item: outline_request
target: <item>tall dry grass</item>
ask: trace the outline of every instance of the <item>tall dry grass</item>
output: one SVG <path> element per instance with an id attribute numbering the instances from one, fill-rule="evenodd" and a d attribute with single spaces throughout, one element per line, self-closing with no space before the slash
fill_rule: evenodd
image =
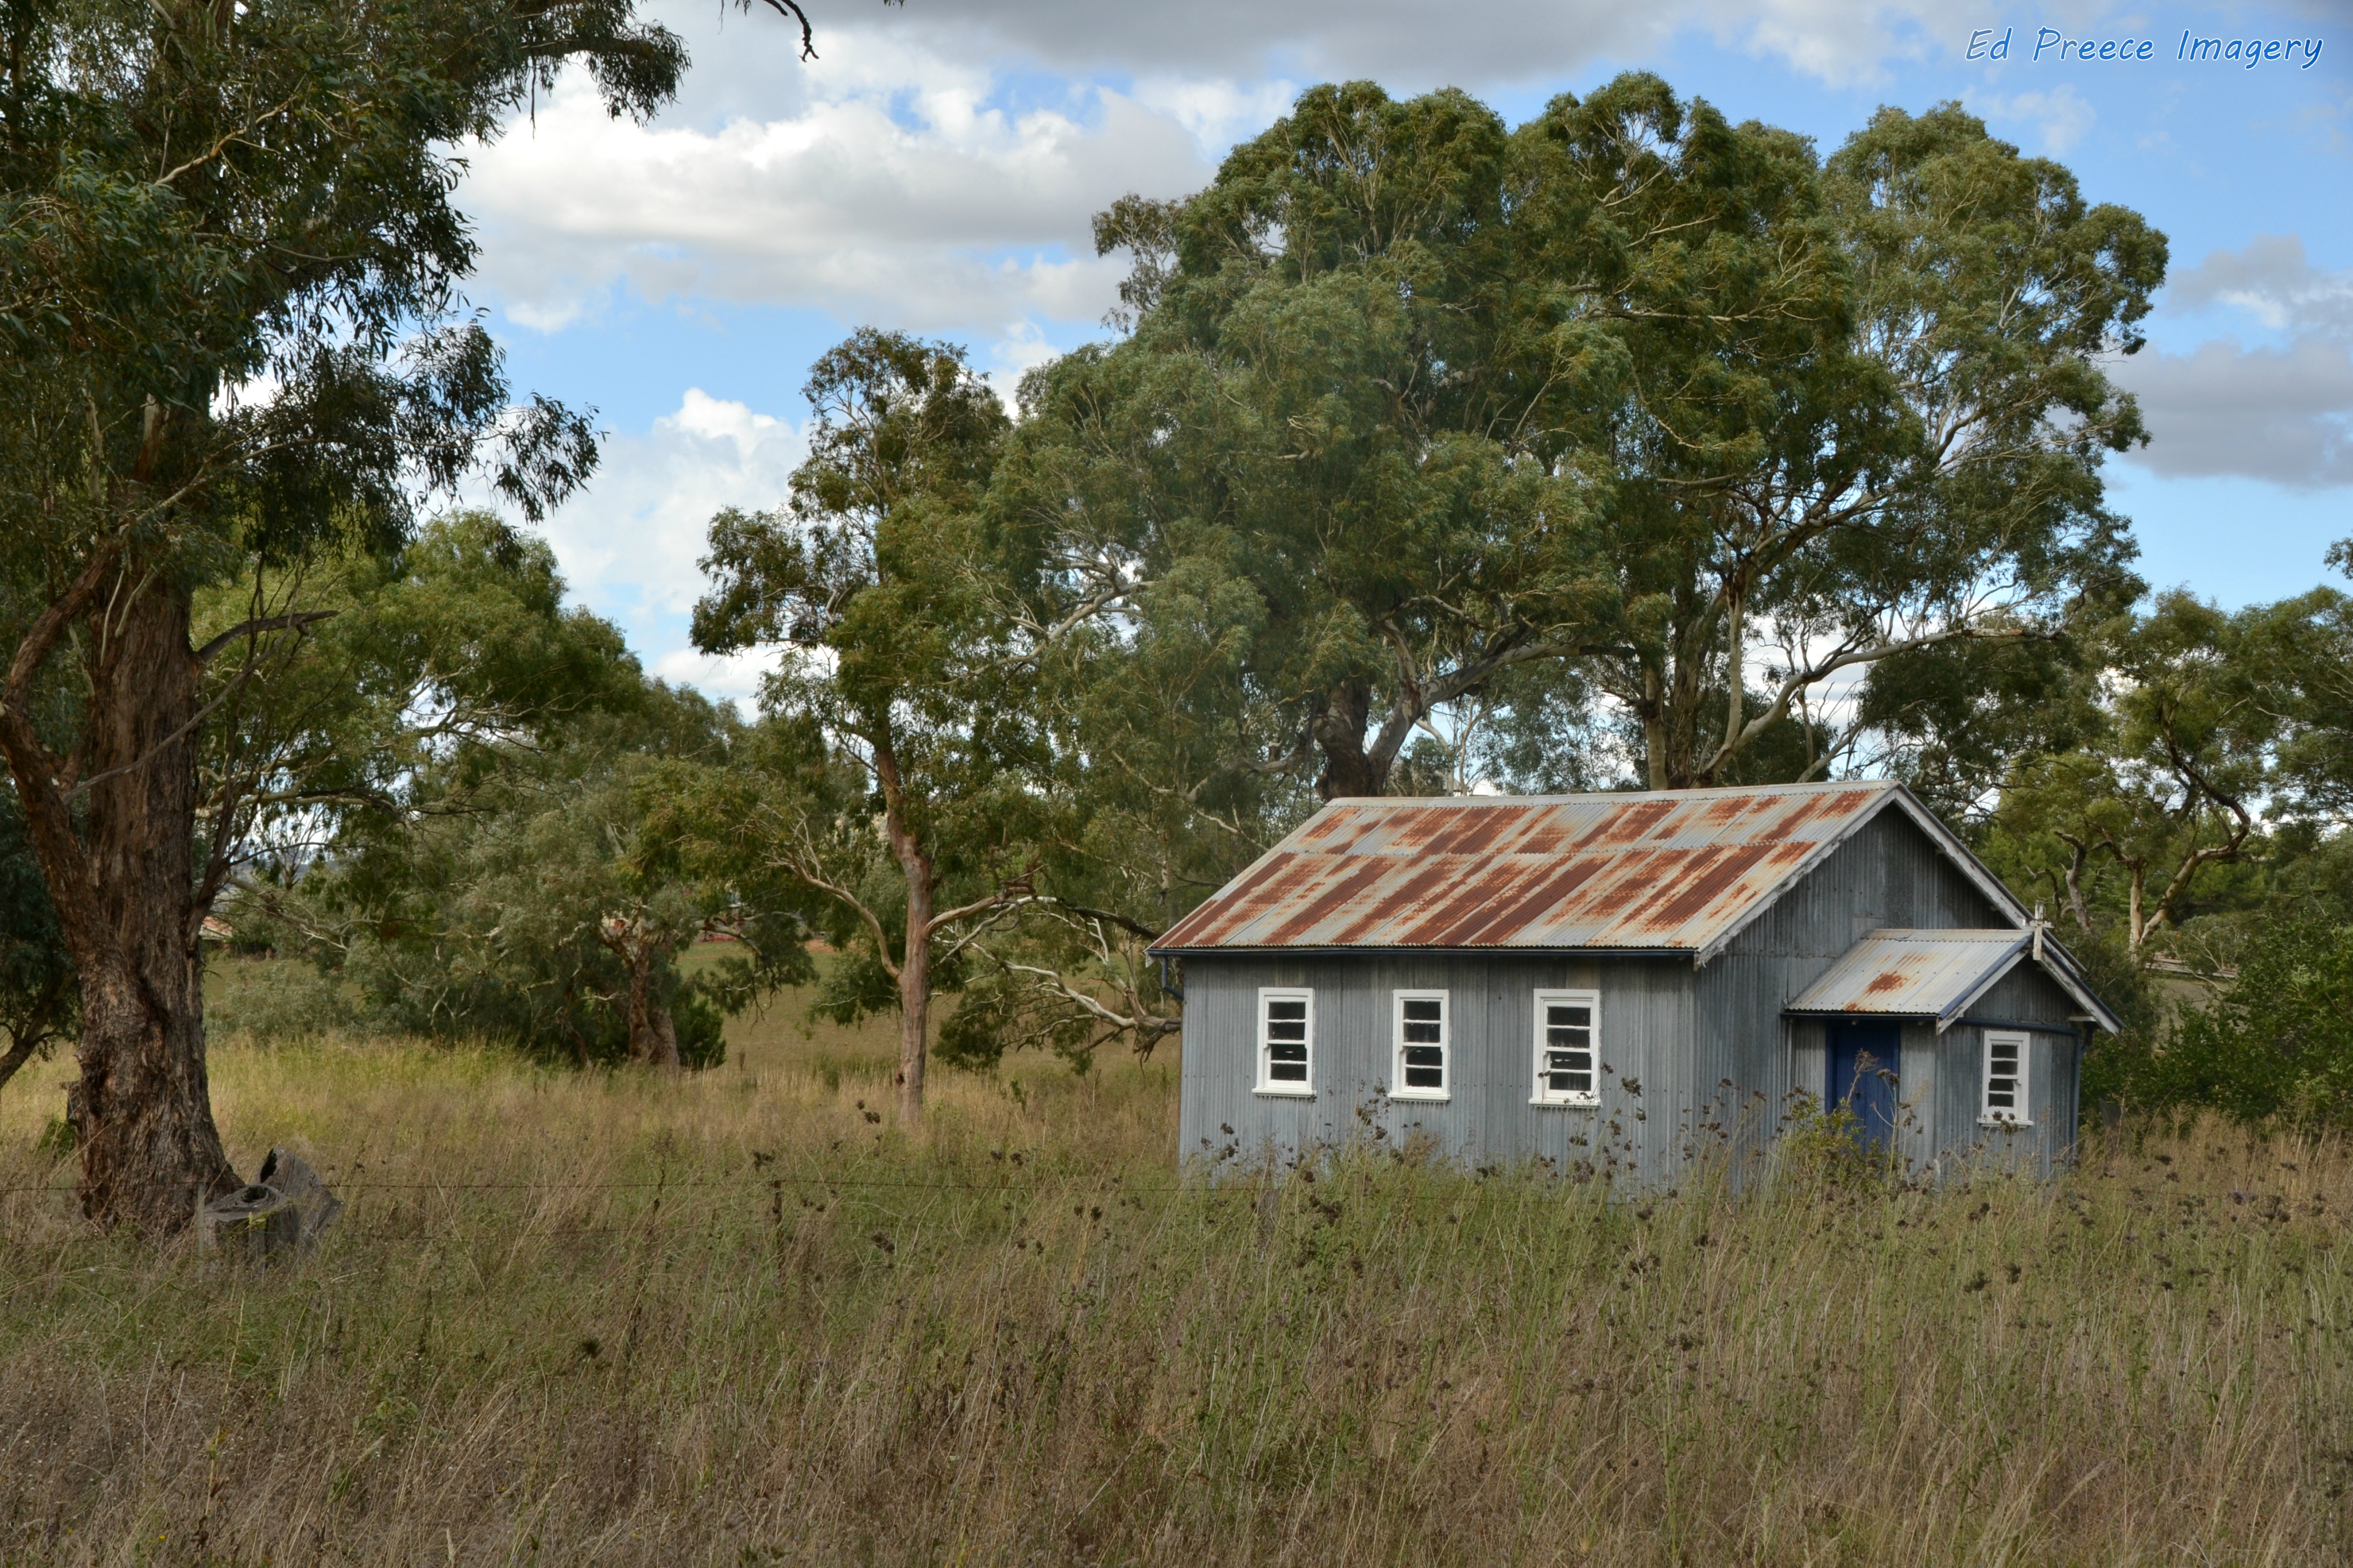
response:
<path id="1" fill-rule="evenodd" d="M 1175 1060 L 1108 1065 L 1092 1079 L 1018 1062 L 1004 1082 L 946 1074 L 921 1141 L 890 1123 L 883 1031 L 801 1033 L 783 1015 L 744 1033 L 727 1067 L 683 1083 L 543 1071 L 501 1054 L 338 1042 L 217 1051 L 215 1083 L 225 1131 L 248 1169 L 277 1141 L 328 1167 L 349 1205 L 320 1255 L 296 1271 L 259 1277 L 83 1233 L 55 1193 L 10 1193 L 0 1209 L 0 1558 L 12 1563 L 2309 1563 L 2347 1557 L 2353 1433 L 2344 1215 L 2353 1209 L 2353 1162 L 2340 1147 L 2264 1145 L 2220 1130 L 2093 1147 L 2079 1173 L 2052 1190 L 2006 1182 L 1934 1193 L 1784 1179 L 1740 1199 L 1704 1184 L 1674 1199 L 1609 1202 L 1601 1189 L 1352 1154 L 1319 1175 L 1183 1183 L 1174 1169 Z M 0 1096 L 0 1186 L 67 1181 L 34 1144 L 55 1106 L 53 1067 Z"/>

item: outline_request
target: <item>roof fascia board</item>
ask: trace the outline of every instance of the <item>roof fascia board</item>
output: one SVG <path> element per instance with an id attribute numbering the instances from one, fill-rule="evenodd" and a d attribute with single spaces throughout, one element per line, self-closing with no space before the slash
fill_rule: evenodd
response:
<path id="1" fill-rule="evenodd" d="M 2050 939 L 2046 932 L 2044 959 L 2039 966 L 2091 1015 L 2094 1022 L 2112 1035 L 2124 1033 L 2123 1022 L 2092 991 L 2077 971 L 2072 955 Z M 2054 950 L 2060 962 L 2052 961 Z"/>
<path id="2" fill-rule="evenodd" d="M 2046 929 L 2044 935 L 2044 966 L 2058 983 L 2086 1007 L 2099 1026 L 2113 1034 L 2122 1034 L 2123 1023 L 2092 991 L 2082 971 L 2081 962 Z"/>

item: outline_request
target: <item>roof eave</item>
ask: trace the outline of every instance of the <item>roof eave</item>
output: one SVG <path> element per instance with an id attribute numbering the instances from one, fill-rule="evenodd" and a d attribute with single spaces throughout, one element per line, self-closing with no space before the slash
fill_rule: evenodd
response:
<path id="1" fill-rule="evenodd" d="M 2040 967 L 2084 1008 L 2097 1026 L 2113 1035 L 2124 1033 L 2123 1022 L 2091 989 L 2072 952 L 2045 931 Z"/>

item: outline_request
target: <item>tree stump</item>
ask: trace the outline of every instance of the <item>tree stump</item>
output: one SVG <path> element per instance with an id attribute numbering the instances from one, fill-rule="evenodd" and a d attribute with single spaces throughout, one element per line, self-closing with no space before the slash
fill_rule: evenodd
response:
<path id="1" fill-rule="evenodd" d="M 199 1225 L 203 1243 L 223 1256 L 256 1262 L 283 1261 L 306 1254 L 315 1246 L 319 1234 L 340 1214 L 341 1202 L 301 1157 L 280 1148 L 271 1148 L 262 1165 L 257 1182 L 210 1202 L 200 1211 Z"/>

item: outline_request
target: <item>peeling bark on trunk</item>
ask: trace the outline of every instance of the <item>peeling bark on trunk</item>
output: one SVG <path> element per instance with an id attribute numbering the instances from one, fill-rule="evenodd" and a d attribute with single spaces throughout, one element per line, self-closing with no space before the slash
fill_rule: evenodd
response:
<path id="1" fill-rule="evenodd" d="M 1366 682 L 1352 679 L 1337 682 L 1328 694 L 1324 710 L 1313 721 L 1312 734 L 1325 761 L 1317 781 L 1320 798 L 1328 801 L 1337 798 L 1376 796 L 1384 794 L 1388 769 L 1368 755 L 1364 742 L 1369 717 L 1370 691 Z"/>
<path id="2" fill-rule="evenodd" d="M 199 669 L 190 642 L 190 601 L 184 589 L 153 581 L 117 614 L 94 675 L 85 776 L 92 779 L 83 836 L 100 921 L 113 935 L 111 950 L 82 971 L 85 1026 L 79 1054 L 90 1138 L 83 1147 L 83 1205 L 93 1220 L 168 1234 L 191 1222 L 200 1204 L 239 1184 L 223 1149 L 210 1108 L 201 990 L 200 910 L 195 907 L 195 737 Z"/>
<path id="3" fill-rule="evenodd" d="M 902 1121 L 911 1127 L 919 1123 L 923 1113 L 928 1041 L 928 1015 L 932 974 L 931 931 L 934 906 L 930 857 L 917 854 L 918 864 L 908 867 L 908 937 L 898 979 L 902 1006 L 902 1026 L 899 1061 L 895 1078 Z"/>
<path id="4" fill-rule="evenodd" d="M 188 1226 L 203 1203 L 237 1185 L 210 1110 L 202 1010 L 200 924 L 194 861 L 198 661 L 189 643 L 190 595 L 164 575 L 100 555 L 37 621 L 12 662 L 0 737 L 79 984 L 84 1020 L 79 1047 L 82 1209 L 93 1222 L 167 1237 Z M 60 777 L 69 767 L 46 750 L 25 715 L 41 663 L 76 621 L 84 625 L 90 687 L 83 730 L 69 772 L 86 783 L 79 825 Z"/>
<path id="5" fill-rule="evenodd" d="M 659 993 L 658 963 L 672 944 L 641 917 L 607 916 L 598 923 L 598 940 L 622 960 L 628 976 L 626 1018 L 629 1060 L 674 1074 L 682 1069 L 672 1015 Z"/>
<path id="6" fill-rule="evenodd" d="M 1745 721 L 1745 640 L 1744 600 L 1736 590 L 1730 595 L 1727 606 L 1726 660 L 1726 716 L 1723 740 L 1717 753 L 1720 762 L 1729 762 L 1740 745 Z"/>

